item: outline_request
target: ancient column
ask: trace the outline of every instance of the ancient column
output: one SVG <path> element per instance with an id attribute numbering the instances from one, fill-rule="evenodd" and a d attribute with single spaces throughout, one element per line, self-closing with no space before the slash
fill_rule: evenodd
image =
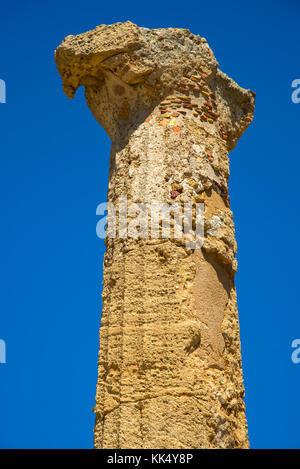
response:
<path id="1" fill-rule="evenodd" d="M 105 129 L 112 140 L 109 175 L 108 201 L 116 207 L 116 215 L 120 213 L 121 199 L 129 206 L 134 203 L 149 204 L 156 202 L 168 204 L 204 204 L 204 241 L 200 249 L 187 243 L 185 238 L 154 236 L 133 236 L 128 226 L 117 226 L 117 236 L 107 236 L 103 282 L 103 306 L 100 333 L 99 373 L 96 398 L 95 448 L 177 448 L 248 448 L 239 333 L 239 326 L 234 279 L 237 267 L 234 228 L 228 193 L 229 163 L 228 154 L 252 120 L 254 108 L 254 93 L 241 88 L 218 68 L 218 64 L 205 39 L 191 34 L 188 30 L 171 28 L 150 30 L 127 22 L 99 26 L 93 30 L 76 36 L 67 36 L 56 51 L 56 61 L 66 95 L 72 99 L 78 87 L 83 85 L 88 106 L 97 120 Z M 134 221 L 136 214 L 128 208 L 129 220 Z M 196 213 L 194 208 L 192 225 L 194 226 Z"/>

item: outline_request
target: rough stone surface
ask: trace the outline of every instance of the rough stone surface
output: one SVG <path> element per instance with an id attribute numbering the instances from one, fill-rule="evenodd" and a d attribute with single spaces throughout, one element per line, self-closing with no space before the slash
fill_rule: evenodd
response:
<path id="1" fill-rule="evenodd" d="M 182 240 L 120 237 L 106 239 L 107 250 L 104 257 L 103 304 L 100 335 L 99 372 L 96 400 L 95 448 L 248 448 L 238 318 L 234 277 L 237 267 L 234 228 L 228 194 L 229 162 L 228 155 L 252 120 L 254 108 L 254 93 L 243 89 L 218 69 L 218 64 L 205 39 L 192 34 L 187 30 L 170 28 L 151 30 L 128 22 L 100 26 L 86 33 L 67 37 L 56 50 L 56 61 L 66 95 L 72 99 L 78 87 L 84 85 L 87 103 L 94 116 L 107 132 L 112 140 L 108 200 L 117 205 L 120 196 L 127 195 L 128 202 L 205 203 L 205 237 L 202 249 L 188 249 Z"/>

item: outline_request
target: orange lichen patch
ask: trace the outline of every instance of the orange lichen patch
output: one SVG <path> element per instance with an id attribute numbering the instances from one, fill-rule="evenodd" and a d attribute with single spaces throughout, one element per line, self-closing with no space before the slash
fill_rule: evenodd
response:
<path id="1" fill-rule="evenodd" d="M 177 103 L 181 104 L 181 100 L 179 99 L 172 99 L 172 103 Z"/>
<path id="2" fill-rule="evenodd" d="M 200 117 L 201 117 L 201 120 L 207 121 L 207 117 L 202 114 Z"/>
<path id="3" fill-rule="evenodd" d="M 182 110 L 178 110 L 178 112 L 184 115 L 186 115 L 186 111 Z"/>
<path id="4" fill-rule="evenodd" d="M 226 140 L 228 139 L 228 135 L 224 133 L 222 133 L 222 137 L 225 141 Z"/>
<path id="5" fill-rule="evenodd" d="M 184 73 L 183 76 L 187 78 L 190 78 L 190 75 L 188 73 Z"/>
<path id="6" fill-rule="evenodd" d="M 165 127 L 167 125 L 168 121 L 165 119 L 164 119 L 158 124 L 161 126 Z"/>
<path id="7" fill-rule="evenodd" d="M 152 116 L 148 116 L 145 120 L 145 122 L 149 122 L 152 118 Z"/>
<path id="8" fill-rule="evenodd" d="M 171 111 L 172 110 L 166 109 L 161 109 L 161 113 L 170 113 Z"/>
<path id="9" fill-rule="evenodd" d="M 178 117 L 180 114 L 178 112 L 174 112 L 170 115 L 173 117 Z"/>
<path id="10" fill-rule="evenodd" d="M 180 130 L 181 130 L 179 126 L 174 126 L 173 129 L 174 132 L 180 132 Z"/>
<path id="11" fill-rule="evenodd" d="M 213 163 L 214 159 L 213 152 L 209 152 L 207 151 L 206 153 L 211 163 L 212 161 Z"/>
<path id="12" fill-rule="evenodd" d="M 197 112 L 193 112 L 193 115 L 196 117 L 198 117 L 198 113 Z"/>

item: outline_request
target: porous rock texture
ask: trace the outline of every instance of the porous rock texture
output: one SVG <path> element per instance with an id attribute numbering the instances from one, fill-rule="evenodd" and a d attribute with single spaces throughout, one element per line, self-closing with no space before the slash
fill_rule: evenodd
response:
<path id="1" fill-rule="evenodd" d="M 99 26 L 87 33 L 66 37 L 56 51 L 55 58 L 67 97 L 73 98 L 78 87 L 84 85 L 86 101 L 95 118 L 105 129 L 112 141 L 110 160 L 108 201 L 118 206 L 119 197 L 126 195 L 129 202 L 205 203 L 205 235 L 202 249 L 190 249 L 181 239 L 120 236 L 105 239 L 107 250 L 104 257 L 103 306 L 100 333 L 99 373 L 96 398 L 95 448 L 188 448 L 248 448 L 238 318 L 234 277 L 237 268 L 234 229 L 228 194 L 229 162 L 228 155 L 253 118 L 255 93 L 241 88 L 218 68 L 218 64 L 205 39 L 191 34 L 188 30 L 171 28 L 151 30 L 126 22 Z"/>

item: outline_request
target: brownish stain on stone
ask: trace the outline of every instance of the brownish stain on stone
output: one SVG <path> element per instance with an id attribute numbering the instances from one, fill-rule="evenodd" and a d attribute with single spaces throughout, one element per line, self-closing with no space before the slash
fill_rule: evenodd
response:
<path id="1" fill-rule="evenodd" d="M 114 91 L 117 96 L 122 96 L 125 92 L 125 91 L 124 87 L 119 85 L 115 85 L 114 90 Z"/>
<path id="2" fill-rule="evenodd" d="M 222 334 L 222 324 L 224 317 L 224 312 L 230 295 L 231 283 L 228 272 L 221 266 L 210 256 L 200 250 L 195 252 L 193 256 L 196 267 L 196 273 L 193 286 L 193 294 L 195 313 L 196 317 L 200 320 L 203 325 L 202 330 L 202 351 L 201 353 L 202 357 L 207 359 L 207 366 L 215 365 L 224 367 L 224 363 L 222 359 L 224 348 L 224 340 Z"/>
<path id="3" fill-rule="evenodd" d="M 118 116 L 121 120 L 127 120 L 130 114 L 130 106 L 128 102 L 124 100 L 121 106 L 119 111 Z"/>

